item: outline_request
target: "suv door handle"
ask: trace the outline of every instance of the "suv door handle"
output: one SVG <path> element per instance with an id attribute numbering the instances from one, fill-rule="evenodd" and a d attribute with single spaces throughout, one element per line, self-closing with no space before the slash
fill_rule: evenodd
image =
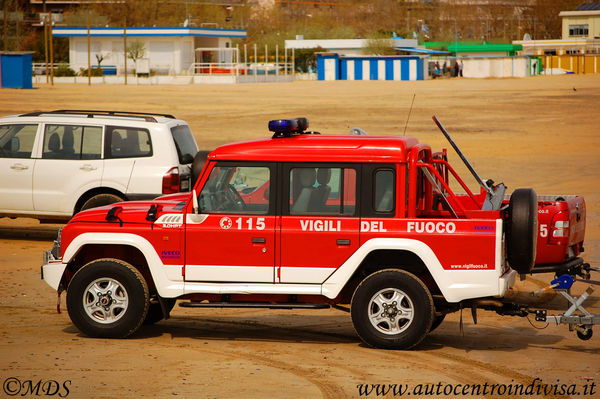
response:
<path id="1" fill-rule="evenodd" d="M 349 245 L 351 244 L 351 240 L 347 239 L 338 239 L 337 241 L 337 245 Z"/>
<path id="2" fill-rule="evenodd" d="M 87 171 L 92 171 L 97 169 L 97 167 L 95 167 L 89 164 L 85 164 L 79 168 L 82 170 Z"/>
<path id="3" fill-rule="evenodd" d="M 27 170 L 29 167 L 20 163 L 15 163 L 17 164 L 13 164 L 10 168 L 16 170 Z"/>
<path id="4" fill-rule="evenodd" d="M 266 239 L 264 238 L 263 238 L 256 237 L 252 238 L 252 243 L 257 244 L 262 243 L 266 243 Z"/>

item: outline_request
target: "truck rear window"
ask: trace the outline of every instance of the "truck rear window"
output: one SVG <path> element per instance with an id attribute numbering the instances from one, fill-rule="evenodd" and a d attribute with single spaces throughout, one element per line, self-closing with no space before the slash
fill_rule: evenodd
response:
<path id="1" fill-rule="evenodd" d="M 187 125 L 181 125 L 171 128 L 171 132 L 175 143 L 180 163 L 183 164 L 191 163 L 198 150 L 197 146 L 192 135 L 191 131 Z"/>

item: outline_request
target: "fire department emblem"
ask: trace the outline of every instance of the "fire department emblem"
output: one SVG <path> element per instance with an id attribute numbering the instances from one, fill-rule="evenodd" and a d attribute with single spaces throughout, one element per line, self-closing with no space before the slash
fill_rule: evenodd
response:
<path id="1" fill-rule="evenodd" d="M 225 230 L 230 229 L 233 223 L 231 219 L 228 217 L 224 217 L 220 219 L 220 227 Z"/>

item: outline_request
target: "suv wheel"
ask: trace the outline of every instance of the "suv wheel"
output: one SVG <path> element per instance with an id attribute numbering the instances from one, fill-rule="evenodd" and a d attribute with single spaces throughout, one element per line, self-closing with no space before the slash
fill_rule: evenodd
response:
<path id="1" fill-rule="evenodd" d="M 412 274 L 402 270 L 388 269 L 371 274 L 361 282 L 354 292 L 351 305 L 351 315 L 356 332 L 365 343 L 375 347 L 387 349 L 408 349 L 420 343 L 430 329 L 434 316 L 434 306 L 432 297 L 429 291 L 422 281 Z"/>
<path id="2" fill-rule="evenodd" d="M 100 259 L 89 263 L 76 272 L 69 284 L 67 292 L 67 304 L 69 316 L 76 327 L 88 336 L 107 338 L 122 338 L 130 335 L 139 329 L 147 314 L 149 303 L 149 292 L 146 282 L 140 272 L 130 265 L 117 259 Z"/>
<path id="3" fill-rule="evenodd" d="M 82 211 L 93 208 L 108 205 L 119 202 L 125 201 L 125 199 L 118 195 L 110 193 L 101 193 L 93 196 L 84 202 L 80 209 Z"/>

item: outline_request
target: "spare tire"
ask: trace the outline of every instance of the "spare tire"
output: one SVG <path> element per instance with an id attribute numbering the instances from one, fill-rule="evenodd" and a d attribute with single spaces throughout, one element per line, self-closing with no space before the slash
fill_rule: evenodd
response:
<path id="1" fill-rule="evenodd" d="M 208 154 L 212 151 L 200 150 L 195 156 L 192 165 L 192 187 L 194 186 L 207 160 Z"/>
<path id="2" fill-rule="evenodd" d="M 510 197 L 510 202 L 508 210 L 509 214 L 506 233 L 507 254 L 508 262 L 511 268 L 522 274 L 527 274 L 531 271 L 535 263 L 537 240 L 538 225 L 537 208 L 537 195 L 533 189 L 526 189 L 524 188 L 515 190 Z"/>

